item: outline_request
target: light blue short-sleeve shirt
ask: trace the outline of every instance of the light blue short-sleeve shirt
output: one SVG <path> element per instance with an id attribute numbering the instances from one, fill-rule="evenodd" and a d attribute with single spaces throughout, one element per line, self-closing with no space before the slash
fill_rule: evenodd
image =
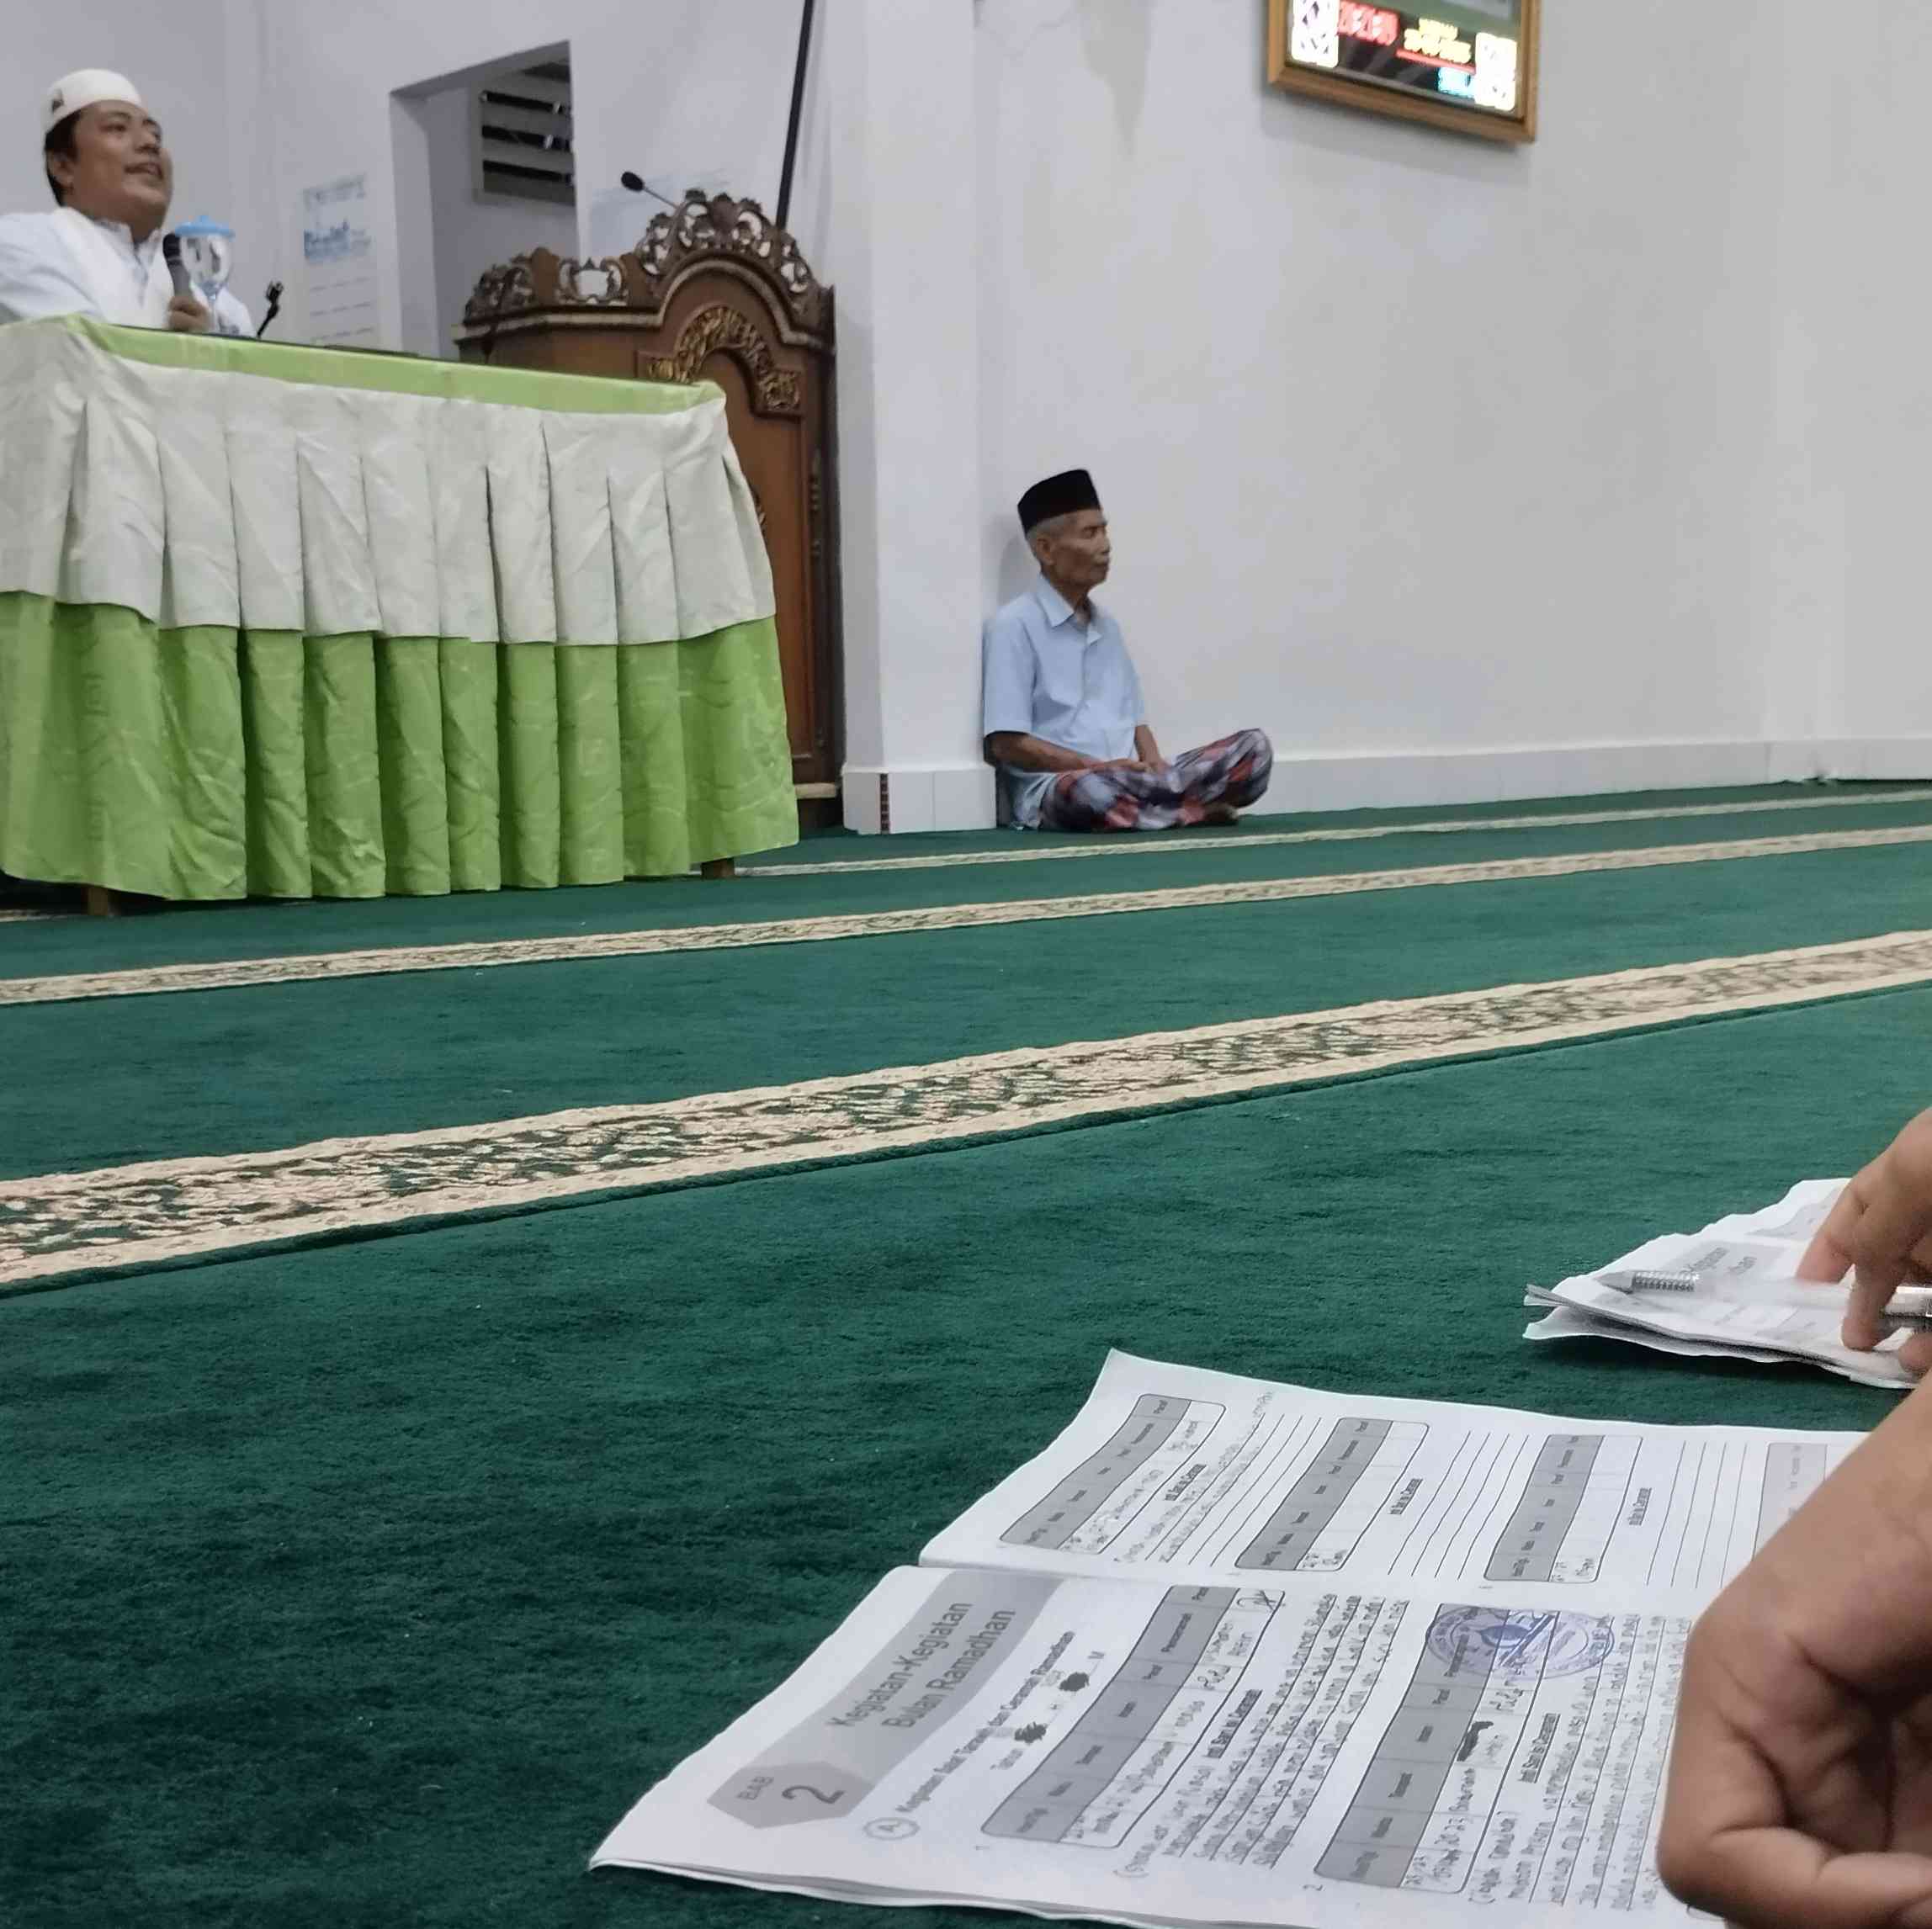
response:
<path id="1" fill-rule="evenodd" d="M 1098 760 L 1133 755 L 1135 729 L 1145 721 L 1145 707 L 1138 680 L 1117 622 L 1090 598 L 1085 623 L 1043 577 L 1031 590 L 1003 607 L 986 625 L 983 639 L 984 686 L 983 735 L 1022 732 Z M 1001 822 L 1037 829 L 1042 798 L 1054 780 L 1053 774 L 998 766 Z"/>

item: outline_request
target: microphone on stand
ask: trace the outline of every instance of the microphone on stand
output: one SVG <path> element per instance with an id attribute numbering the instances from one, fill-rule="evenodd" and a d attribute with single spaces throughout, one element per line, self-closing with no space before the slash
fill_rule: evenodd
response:
<path id="1" fill-rule="evenodd" d="M 634 171 L 627 170 L 619 174 L 619 185 L 631 192 L 646 194 L 667 207 L 675 209 L 678 204 L 661 194 Z"/>

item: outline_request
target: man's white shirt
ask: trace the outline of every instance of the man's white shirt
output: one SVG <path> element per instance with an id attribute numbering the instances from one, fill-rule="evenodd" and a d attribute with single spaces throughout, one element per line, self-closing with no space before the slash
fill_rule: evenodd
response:
<path id="1" fill-rule="evenodd" d="M 70 208 L 49 212 L 0 216 L 0 322 L 79 314 L 125 326 L 164 327 L 173 291 L 157 231 L 137 245 L 125 225 L 94 220 Z M 215 307 L 215 328 L 223 334 L 252 336 L 253 325 L 245 305 L 224 289 Z"/>

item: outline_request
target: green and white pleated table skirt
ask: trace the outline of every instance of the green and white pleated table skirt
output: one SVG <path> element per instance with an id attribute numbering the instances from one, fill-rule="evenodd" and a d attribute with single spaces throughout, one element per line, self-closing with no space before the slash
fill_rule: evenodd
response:
<path id="1" fill-rule="evenodd" d="M 383 895 L 616 882 L 792 843 L 798 832 L 767 559 L 715 389 L 613 382 L 180 336 L 66 321 L 0 327 L 0 871 L 176 898 Z"/>

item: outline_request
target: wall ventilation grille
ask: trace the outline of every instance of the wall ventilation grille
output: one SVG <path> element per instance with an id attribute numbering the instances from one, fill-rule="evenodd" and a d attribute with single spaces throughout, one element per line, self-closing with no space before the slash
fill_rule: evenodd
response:
<path id="1" fill-rule="evenodd" d="M 571 74 L 567 62 L 558 61 L 494 75 L 476 84 L 473 93 L 473 172 L 478 195 L 575 204 L 576 192 Z"/>

